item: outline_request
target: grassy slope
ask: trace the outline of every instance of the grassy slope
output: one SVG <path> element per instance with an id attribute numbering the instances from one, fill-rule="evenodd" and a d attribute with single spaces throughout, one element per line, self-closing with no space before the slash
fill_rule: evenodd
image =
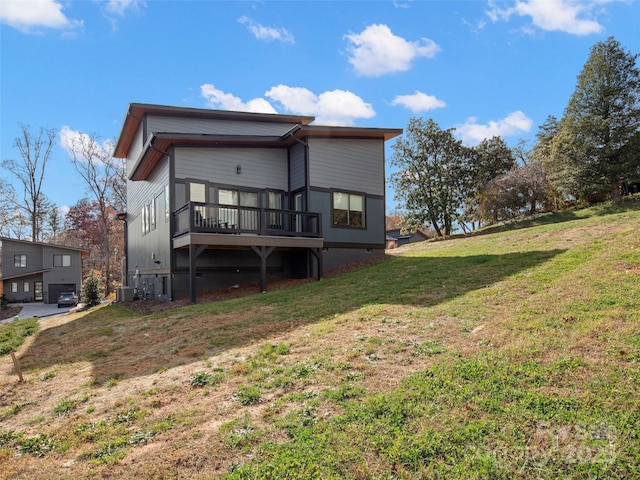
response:
<path id="1" fill-rule="evenodd" d="M 287 478 L 632 478 L 640 476 L 640 323 L 640 200 L 625 204 L 545 216 L 508 230 L 407 248 L 402 254 L 352 273 L 287 290 L 138 317 L 115 304 L 86 314 L 40 320 L 40 332 L 18 350 L 26 382 L 18 385 L 8 355 L 0 357 L 0 478 Z"/>

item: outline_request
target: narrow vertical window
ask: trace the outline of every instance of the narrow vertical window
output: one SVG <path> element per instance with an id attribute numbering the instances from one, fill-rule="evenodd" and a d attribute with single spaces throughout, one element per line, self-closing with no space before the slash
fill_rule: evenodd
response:
<path id="1" fill-rule="evenodd" d="M 169 221 L 170 217 L 170 204 L 169 191 L 169 187 L 170 186 L 166 185 L 164 191 L 165 212 L 165 221 Z"/>
<path id="2" fill-rule="evenodd" d="M 155 230 L 156 226 L 156 209 L 155 202 L 156 204 L 155 197 L 149 204 L 149 231 Z"/>

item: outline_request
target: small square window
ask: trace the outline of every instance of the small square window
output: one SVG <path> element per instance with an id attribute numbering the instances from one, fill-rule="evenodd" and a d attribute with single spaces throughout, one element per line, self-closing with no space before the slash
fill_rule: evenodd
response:
<path id="1" fill-rule="evenodd" d="M 27 264 L 27 258 L 26 254 L 15 254 L 14 257 L 14 267 L 22 268 L 26 268 Z"/>

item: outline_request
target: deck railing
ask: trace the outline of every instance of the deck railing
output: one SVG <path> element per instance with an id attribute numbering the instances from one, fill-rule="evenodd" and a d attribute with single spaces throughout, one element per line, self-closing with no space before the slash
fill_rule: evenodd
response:
<path id="1" fill-rule="evenodd" d="M 175 218 L 175 229 L 174 236 L 186 233 L 212 233 L 235 234 L 247 233 L 263 235 L 280 236 L 322 237 L 320 215 L 316 213 L 287 210 L 190 202 L 177 210 L 173 214 Z"/>

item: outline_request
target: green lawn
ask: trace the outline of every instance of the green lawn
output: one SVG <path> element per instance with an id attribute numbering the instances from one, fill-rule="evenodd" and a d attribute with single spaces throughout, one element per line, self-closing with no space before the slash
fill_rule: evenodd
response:
<path id="1" fill-rule="evenodd" d="M 543 216 L 464 237 L 409 246 L 390 258 L 357 271 L 292 288 L 223 302 L 194 305 L 138 318 L 117 304 L 55 324 L 47 324 L 19 351 L 27 382 L 19 386 L 8 372 L 2 380 L 4 406 L 0 412 L 0 471 L 19 479 L 39 472 L 39 478 L 306 478 L 392 479 L 435 478 L 537 479 L 542 478 L 640 478 L 640 201 L 632 198 L 624 203 Z"/>

